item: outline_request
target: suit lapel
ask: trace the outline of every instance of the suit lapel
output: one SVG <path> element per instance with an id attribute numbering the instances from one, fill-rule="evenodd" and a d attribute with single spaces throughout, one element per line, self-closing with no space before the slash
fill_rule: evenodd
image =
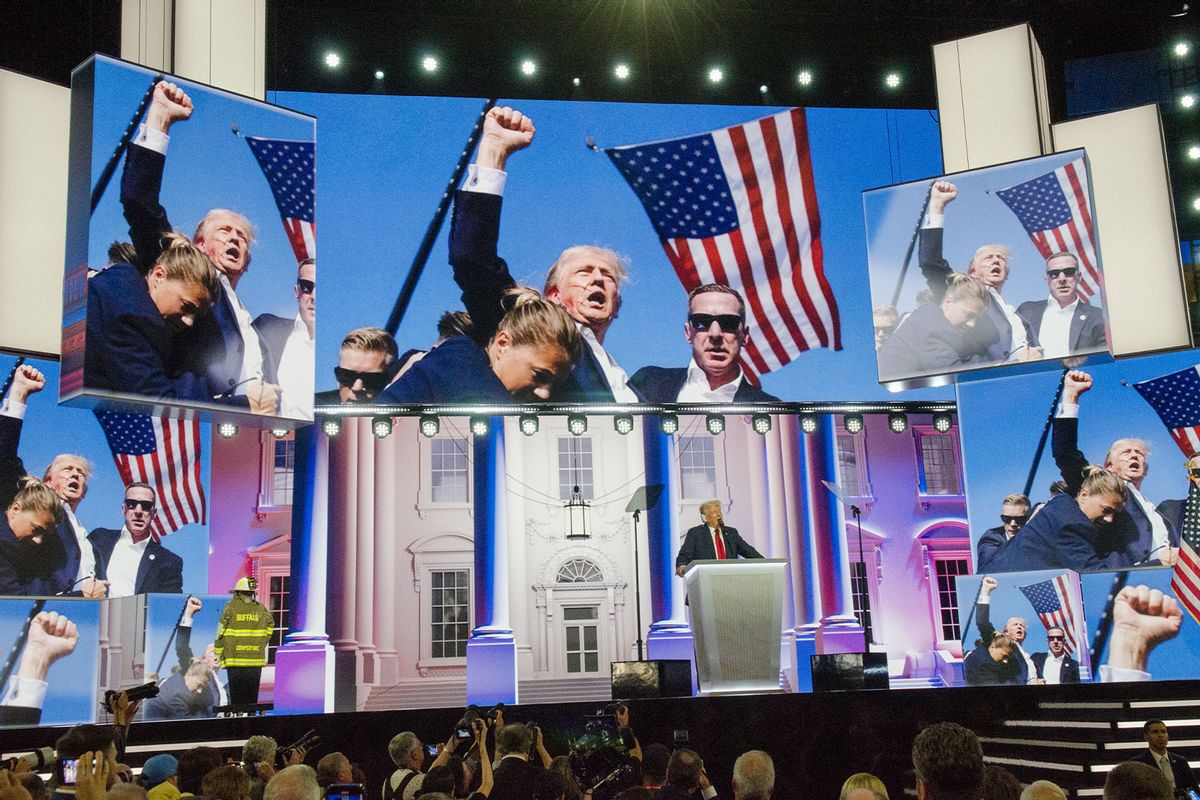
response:
<path id="1" fill-rule="evenodd" d="M 156 549 L 152 540 L 147 546 L 140 559 L 137 573 L 135 581 L 134 593 L 137 594 L 143 593 L 146 582 L 153 563 L 156 559 Z"/>

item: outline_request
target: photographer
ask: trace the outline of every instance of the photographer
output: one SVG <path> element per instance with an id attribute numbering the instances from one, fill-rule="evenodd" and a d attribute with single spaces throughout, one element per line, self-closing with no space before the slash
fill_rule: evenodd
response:
<path id="1" fill-rule="evenodd" d="M 423 793 L 422 787 L 426 776 L 421 771 L 425 757 L 424 746 L 416 734 L 410 731 L 404 731 L 393 737 L 388 746 L 389 755 L 397 768 L 383 785 L 382 800 L 412 800 Z M 454 752 L 457 742 L 457 735 L 453 732 L 429 768 L 445 766 Z"/>
<path id="2" fill-rule="evenodd" d="M 421 795 L 429 793 L 440 793 L 452 797 L 470 800 L 485 800 L 491 793 L 493 786 L 492 761 L 487 751 L 487 723 L 481 716 L 475 716 L 469 720 L 474 742 L 474 747 L 478 747 L 478 766 L 480 781 L 478 789 L 472 793 L 468 791 L 470 773 L 466 771 L 464 759 L 454 756 L 450 757 L 445 765 L 432 766 L 422 782 Z"/>
<path id="3" fill-rule="evenodd" d="M 541 772 L 549 767 L 552 760 L 545 748 L 541 728 L 535 725 L 503 724 L 503 714 L 498 712 L 496 723 L 498 730 L 496 737 L 496 744 L 499 761 L 494 774 L 495 785 L 491 800 L 533 800 L 535 787 Z M 539 764 L 531 761 L 531 750 L 536 750 Z"/>
<path id="4" fill-rule="evenodd" d="M 256 735 L 250 737 L 243 746 L 242 761 L 251 783 L 250 795 L 252 800 L 261 800 L 266 785 L 276 774 L 275 764 L 278 747 L 276 740 L 269 736 Z M 307 754 L 307 749 L 303 747 L 291 747 L 284 751 L 282 760 L 285 767 L 302 764 Z"/>

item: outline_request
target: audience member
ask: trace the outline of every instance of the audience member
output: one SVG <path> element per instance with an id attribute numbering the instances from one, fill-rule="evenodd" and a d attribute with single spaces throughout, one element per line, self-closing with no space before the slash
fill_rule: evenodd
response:
<path id="1" fill-rule="evenodd" d="M 141 776 L 141 784 L 147 791 L 148 800 L 178 800 L 180 793 L 177 784 L 178 760 L 171 754 L 160 754 L 152 757 L 143 764 Z"/>
<path id="2" fill-rule="evenodd" d="M 494 773 L 494 787 L 491 800 L 532 800 L 536 781 L 540 773 L 550 765 L 551 760 L 544 746 L 540 728 L 515 723 L 504 725 L 501 715 L 496 722 L 501 726 L 496 734 L 497 762 Z M 540 759 L 536 763 L 531 760 L 530 754 L 535 748 Z"/>
<path id="3" fill-rule="evenodd" d="M 1047 780 L 1037 780 L 1027 786 L 1022 792 L 1020 796 L 1020 800 L 1067 800 L 1066 793 L 1057 785 Z"/>
<path id="4" fill-rule="evenodd" d="M 572 769 L 570 756 L 555 756 L 551 761 L 549 769 L 562 777 L 565 784 L 565 794 L 566 800 L 581 800 L 584 793 Z"/>
<path id="5" fill-rule="evenodd" d="M 218 766 L 203 777 L 201 786 L 205 800 L 250 800 L 251 782 L 249 776 L 241 769 L 232 765 Z"/>
<path id="6" fill-rule="evenodd" d="M 1103 791 L 1103 800 L 1172 800 L 1173 795 L 1171 787 L 1163 773 L 1153 767 L 1137 762 L 1127 761 L 1119 764 L 1109 772 Z"/>
<path id="7" fill-rule="evenodd" d="M 912 749 L 912 758 L 915 772 L 918 800 L 977 800 L 982 789 L 983 773 L 983 761 L 982 750 L 977 737 L 973 732 L 955 723 L 939 723 L 926 727 L 915 737 Z"/>
<path id="8" fill-rule="evenodd" d="M 202 781 L 206 775 L 224 764 L 223 759 L 219 750 L 211 747 L 202 746 L 193 748 L 180 754 L 178 758 L 178 787 L 183 797 L 209 794 L 202 790 Z"/>
<path id="9" fill-rule="evenodd" d="M 984 766 L 982 800 L 1019 800 L 1021 789 L 1020 781 L 1010 772 L 1002 767 L 989 764 Z"/>
<path id="10" fill-rule="evenodd" d="M 49 794 L 45 781 L 37 773 L 31 772 L 26 772 L 15 775 L 21 784 L 30 795 L 30 800 L 48 800 Z"/>
<path id="11" fill-rule="evenodd" d="M 1186 758 L 1178 753 L 1168 752 L 1169 734 L 1164 721 L 1155 719 L 1147 721 L 1143 727 L 1143 736 L 1149 748 L 1133 756 L 1129 760 L 1146 764 L 1162 772 L 1174 794 L 1179 794 L 1188 789 L 1197 789 L 1197 782 Z"/>
<path id="12" fill-rule="evenodd" d="M 319 760 L 316 767 L 317 783 L 323 787 L 338 783 L 353 783 L 353 772 L 348 758 L 340 752 L 334 752 L 326 755 Z"/>
<path id="13" fill-rule="evenodd" d="M 716 794 L 707 777 L 703 761 L 697 752 L 685 748 L 678 748 L 672 753 L 668 762 L 665 785 L 658 792 L 658 800 L 687 800 L 699 791 L 705 800 L 711 800 Z"/>
<path id="14" fill-rule="evenodd" d="M 870 773 L 860 772 L 850 776 L 843 784 L 838 800 L 889 800 L 889 796 L 885 785 L 880 779 Z"/>
<path id="15" fill-rule="evenodd" d="M 264 800 L 321 800 L 321 789 L 317 783 L 315 771 L 306 765 L 300 764 L 294 764 L 281 770 L 267 782 L 264 794 Z"/>
<path id="16" fill-rule="evenodd" d="M 136 783 L 120 781 L 118 781 L 108 790 L 105 796 L 105 800 L 147 800 L 148 794 L 144 787 Z"/>
<path id="17" fill-rule="evenodd" d="M 671 754 L 670 750 L 665 746 L 656 742 L 647 745 L 643 750 L 642 768 L 643 786 L 648 789 L 658 790 L 665 784 L 667 767 Z"/>
<path id="18" fill-rule="evenodd" d="M 775 775 L 773 760 L 769 754 L 760 750 L 751 750 L 738 757 L 734 764 L 732 781 L 734 800 L 770 800 L 774 791 Z"/>

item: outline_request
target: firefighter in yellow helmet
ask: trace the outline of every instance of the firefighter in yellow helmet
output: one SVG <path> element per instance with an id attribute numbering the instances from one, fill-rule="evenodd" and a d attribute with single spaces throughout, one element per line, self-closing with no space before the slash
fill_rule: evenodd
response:
<path id="1" fill-rule="evenodd" d="M 274 628 L 274 619 L 269 610 L 256 600 L 257 581 L 251 577 L 242 577 L 231 591 L 233 597 L 221 611 L 214 647 L 215 652 L 228 676 L 229 701 L 231 705 L 249 705 L 257 703 L 262 668 L 267 663 L 267 650 Z"/>

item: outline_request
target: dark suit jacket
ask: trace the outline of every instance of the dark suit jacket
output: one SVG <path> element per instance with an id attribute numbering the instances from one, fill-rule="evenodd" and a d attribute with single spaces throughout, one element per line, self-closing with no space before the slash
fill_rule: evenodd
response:
<path id="1" fill-rule="evenodd" d="M 254 319 L 252 324 L 259 336 L 263 357 L 264 380 L 273 383 L 278 383 L 278 368 L 288 339 L 294 328 L 295 318 L 284 318 L 271 314 L 264 313 Z"/>
<path id="2" fill-rule="evenodd" d="M 39 725 L 42 712 L 41 708 L 17 706 L 0 706 L 0 726 L 7 727 L 32 727 Z"/>
<path id="3" fill-rule="evenodd" d="M 1176 537 L 1183 531 L 1183 521 L 1187 499 L 1163 500 L 1156 508 L 1157 512 L 1165 519 L 1172 534 L 1172 545 L 1177 545 Z"/>
<path id="4" fill-rule="evenodd" d="M 9 526 L 5 512 L 18 491 L 18 480 L 27 473 L 18 453 L 23 420 L 0 415 L 0 595 L 22 596 L 52 594 L 50 577 L 53 569 L 46 541 L 39 545 L 30 540 L 18 540 Z"/>
<path id="5" fill-rule="evenodd" d="M 1167 755 L 1175 780 L 1176 792 L 1191 788 L 1198 788 L 1197 781 L 1185 757 L 1168 750 Z M 1151 751 L 1147 748 L 1130 757 L 1129 760 L 1146 764 L 1158 770 L 1158 765 Z"/>
<path id="6" fill-rule="evenodd" d="M 905 318 L 877 352 L 880 379 L 891 380 L 938 373 L 969 364 L 987 364 L 991 360 L 977 330 L 980 326 L 989 327 L 993 324 L 982 317 L 976 322 L 976 329 L 955 328 L 945 317 L 938 302 L 925 302 Z"/>
<path id="7" fill-rule="evenodd" d="M 982 347 L 987 362 L 1004 362 L 1011 353 L 1012 325 L 1008 317 L 990 293 L 982 315 L 968 336 L 973 340 L 972 350 Z M 920 235 L 919 261 L 922 272 L 933 295 L 935 303 L 939 303 L 946 293 L 948 277 L 953 270 L 942 256 L 943 228 L 922 228 Z M 1026 334 L 1033 341 L 1027 327 Z"/>
<path id="8" fill-rule="evenodd" d="M 1092 306 L 1081 298 L 1072 317 L 1069 334 L 1069 353 L 1088 352 L 1105 349 L 1107 345 L 1103 315 L 1099 309 Z M 1015 310 L 1025 323 L 1032 337 L 1030 341 L 1040 343 L 1040 328 L 1047 306 L 1047 300 L 1024 302 Z"/>
<path id="9" fill-rule="evenodd" d="M 977 545 L 977 573 L 985 570 L 991 560 L 1003 545 L 1007 543 L 1008 539 L 1003 526 L 988 529 L 981 535 Z"/>
<path id="10" fill-rule="evenodd" d="M 43 594 L 67 594 L 78 595 L 82 593 L 76 583 L 81 557 L 78 538 L 65 512 L 56 529 L 56 536 L 50 538 L 43 544 L 45 556 L 50 569 Z M 99 564 L 99 557 L 95 555 L 95 563 Z M 96 548 L 92 547 L 93 555 Z"/>
<path id="11" fill-rule="evenodd" d="M 673 403 L 686 382 L 687 367 L 671 368 L 648 366 L 638 370 L 629 381 L 629 385 L 648 403 Z M 733 399 L 735 403 L 768 402 L 779 402 L 778 398 L 767 393 L 743 379 Z"/>
<path id="12" fill-rule="evenodd" d="M 168 363 L 172 371 L 188 370 L 194 379 L 207 381 L 207 400 L 236 388 L 245 347 L 232 305 L 222 286 L 210 312 L 199 316 L 192 329 L 176 341 Z M 165 156 L 145 147 L 130 144 L 122 177 L 121 200 L 126 219 L 129 223 L 131 239 L 138 254 L 138 271 L 147 274 L 162 251 L 161 236 L 172 229 L 165 210 L 159 202 Z M 245 405 L 247 401 L 229 397 L 230 404 Z M 89 333 L 91 326 L 91 310 L 89 293 Z M 88 354 L 92 350 L 89 337 Z"/>
<path id="13" fill-rule="evenodd" d="M 1070 569 L 1078 571 L 1099 571 L 1117 569 L 1130 566 L 1124 551 L 1111 548 L 1109 538 L 1113 525 L 1098 526 L 1086 518 L 1073 496 L 1062 494 L 1052 497 L 1021 531 L 999 550 L 988 565 L 989 572 L 1007 572 L 1046 569 Z"/>
<path id="14" fill-rule="evenodd" d="M 496 404 L 513 403 L 513 397 L 491 369 L 487 353 L 479 344 L 465 336 L 455 336 L 432 350 L 401 377 L 377 396 L 375 402 L 381 404 L 419 403 L 424 404 L 465 402 Z"/>
<path id="15" fill-rule="evenodd" d="M 497 329 L 503 314 L 500 299 L 504 291 L 516 285 L 504 259 L 498 255 L 498 239 L 502 198 L 498 195 L 460 190 L 456 192 L 449 242 L 450 258 L 456 284 L 462 289 L 462 300 L 473 321 L 474 337 L 477 343 L 484 346 Z M 550 400 L 557 402 L 614 402 L 614 396 L 595 356 L 585 343 L 580 359 L 569 376 L 554 387 Z"/>
<path id="16" fill-rule="evenodd" d="M 171 675 L 159 685 L 159 695 L 147 701 L 144 714 L 147 720 L 157 720 L 192 718 L 213 716 L 208 690 L 196 694 L 189 691 L 184 680 L 184 673 L 178 672 Z"/>
<path id="17" fill-rule="evenodd" d="M 990 619 L 990 603 L 976 603 L 975 612 L 978 627 L 981 635 L 982 643 L 977 650 L 981 650 L 989 663 L 996 664 L 1005 664 L 1005 662 L 994 662 L 986 651 L 995 633 L 996 629 Z M 1028 665 L 1024 658 L 1019 651 L 1014 651 L 1007 661 L 1011 661 L 1011 666 L 1005 666 L 989 667 L 982 665 L 985 670 L 998 669 L 1003 676 L 1007 676 L 1009 671 L 1014 668 L 1016 680 L 1012 683 L 1024 684 L 1028 682 Z"/>
<path id="18" fill-rule="evenodd" d="M 1064 684 L 1073 683 L 1080 683 L 1079 663 L 1068 654 L 1064 656 L 1063 662 L 1060 671 L 1060 683 Z M 1036 670 L 1035 676 L 1040 679 L 1044 678 L 1043 672 L 1045 663 L 1049 654 L 1045 652 L 1031 653 L 1030 659 L 1034 662 Z"/>
<path id="19" fill-rule="evenodd" d="M 716 559 L 717 556 L 711 534 L 707 525 L 703 524 L 688 530 L 676 559 L 676 567 L 685 566 L 695 560 Z M 723 527 L 726 559 L 745 558 L 764 558 L 761 554 L 741 537 L 735 528 Z"/>
<path id="20" fill-rule="evenodd" d="M 532 800 L 534 788 L 543 769 L 539 764 L 515 758 L 506 758 L 501 760 L 494 770 L 494 785 L 488 800 Z"/>
<path id="21" fill-rule="evenodd" d="M 135 582 L 135 594 L 152 593 L 182 593 L 183 563 L 181 558 L 151 538 L 140 561 Z M 90 532 L 88 538 L 96 549 L 98 577 L 105 578 L 113 551 L 120 536 L 121 530 L 97 528 Z"/>
<path id="22" fill-rule="evenodd" d="M 997 662 L 992 659 L 986 643 L 973 649 L 963 660 L 965 683 L 974 686 L 1001 685 L 1020 685 L 1026 682 L 1015 667 L 1018 663 L 1023 665 L 1024 659 L 1014 652 L 1001 662 Z"/>
<path id="23" fill-rule="evenodd" d="M 1114 516 L 1114 522 L 1107 526 L 1099 543 L 1101 556 L 1107 558 L 1110 553 L 1118 554 L 1113 563 L 1114 568 L 1128 567 L 1144 563 L 1159 564 L 1158 554 L 1150 554 L 1154 546 L 1151 522 L 1139 504 L 1131 497 L 1123 510 Z M 1083 483 L 1083 472 L 1088 462 L 1077 446 L 1078 418 L 1054 418 L 1052 432 L 1052 450 L 1055 462 L 1067 484 L 1069 495 L 1077 495 Z M 1165 518 L 1171 546 L 1179 546 L 1179 529 L 1173 525 Z"/>

